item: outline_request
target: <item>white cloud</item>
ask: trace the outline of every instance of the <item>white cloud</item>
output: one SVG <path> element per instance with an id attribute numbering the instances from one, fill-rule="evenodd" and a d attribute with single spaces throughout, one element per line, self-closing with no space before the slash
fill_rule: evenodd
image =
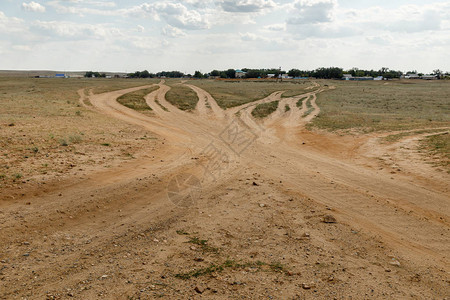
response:
<path id="1" fill-rule="evenodd" d="M 142 25 L 137 25 L 136 27 L 136 31 L 142 33 L 145 31 L 145 27 L 141 26 Z"/>
<path id="2" fill-rule="evenodd" d="M 214 4 L 215 0 L 184 0 L 183 2 L 190 5 L 195 6 L 193 7 L 203 8 L 207 7 L 213 4 Z"/>
<path id="3" fill-rule="evenodd" d="M 198 29 L 206 29 L 210 27 L 209 23 L 205 16 L 198 11 L 193 9 L 189 9 L 181 3 L 165 2 L 158 2 L 154 3 L 144 3 L 137 7 L 131 8 L 130 13 L 137 15 L 145 16 L 150 15 L 157 20 L 164 20 L 168 24 L 174 27 L 178 27 L 178 28 L 195 30 Z"/>
<path id="4" fill-rule="evenodd" d="M 28 45 L 15 45 L 11 47 L 14 48 L 12 49 L 19 51 L 30 51 L 33 49 Z"/>
<path id="5" fill-rule="evenodd" d="M 106 24 L 83 24 L 71 22 L 63 21 L 37 21 L 32 25 L 38 30 L 43 31 L 47 33 L 47 39 L 56 36 L 61 38 L 70 39 L 104 39 L 110 37 L 119 37 L 123 35 L 120 29 L 115 28 L 110 26 Z"/>
<path id="6" fill-rule="evenodd" d="M 384 34 L 385 35 L 371 36 L 367 36 L 366 39 L 369 43 L 375 44 L 380 46 L 384 46 L 389 45 L 394 41 L 393 36 Z"/>
<path id="7" fill-rule="evenodd" d="M 22 9 L 26 11 L 33 12 L 40 12 L 42 13 L 46 11 L 46 8 L 42 5 L 33 1 L 29 3 L 22 3 Z"/>
<path id="8" fill-rule="evenodd" d="M 131 40 L 131 44 L 136 48 L 142 50 L 157 50 L 166 42 L 162 41 L 159 41 L 152 38 L 146 37 L 142 37 L 144 38 L 132 38 Z"/>
<path id="9" fill-rule="evenodd" d="M 427 10 L 425 11 L 418 11 L 411 13 L 409 18 L 401 20 L 398 20 L 392 23 L 388 22 L 387 29 L 391 31 L 397 31 L 410 33 L 431 30 L 439 30 L 441 25 L 442 18 L 440 13 L 436 11 L 432 10 Z"/>
<path id="10" fill-rule="evenodd" d="M 0 32 L 4 34 L 12 34 L 24 31 L 26 28 L 24 22 L 24 20 L 14 17 L 7 17 L 1 10 L 0 13 Z"/>
<path id="11" fill-rule="evenodd" d="M 336 0 L 298 0 L 293 3 L 293 16 L 288 19 L 288 23 L 293 24 L 313 24 L 317 23 L 332 22 L 333 14 L 337 4 Z"/>
<path id="12" fill-rule="evenodd" d="M 248 33 L 240 33 L 241 39 L 244 41 L 255 41 L 259 39 L 259 38 L 256 34 L 250 33 L 246 32 Z"/>
<path id="13" fill-rule="evenodd" d="M 286 29 L 286 24 L 270 24 L 272 25 L 268 25 L 264 27 L 266 29 L 272 31 L 285 31 Z"/>
<path id="14" fill-rule="evenodd" d="M 219 2 L 224 11 L 228 12 L 241 13 L 250 13 L 259 12 L 265 9 L 275 8 L 276 4 L 271 0 L 221 0 Z"/>
<path id="15" fill-rule="evenodd" d="M 114 2 L 110 1 L 104 1 L 86 0 L 54 0 L 53 3 L 67 2 L 75 4 L 84 4 L 101 7 L 115 7 L 118 5 Z"/>
<path id="16" fill-rule="evenodd" d="M 166 36 L 173 38 L 178 37 L 182 37 L 187 35 L 183 32 L 183 31 L 178 28 L 174 27 L 170 25 L 166 25 L 162 30 L 162 33 Z"/>
<path id="17" fill-rule="evenodd" d="M 301 26 L 292 25 L 288 26 L 288 32 L 292 34 L 295 39 L 299 39 L 301 40 L 309 38 L 313 38 L 332 39 L 350 37 L 361 35 L 364 33 L 360 28 L 353 26 L 347 24 L 341 25 L 330 23 L 324 23 L 322 24 L 305 24 Z"/>

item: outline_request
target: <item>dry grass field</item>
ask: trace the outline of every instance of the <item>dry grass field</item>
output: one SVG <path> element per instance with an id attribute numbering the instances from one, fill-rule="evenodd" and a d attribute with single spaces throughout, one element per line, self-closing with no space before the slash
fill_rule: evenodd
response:
<path id="1" fill-rule="evenodd" d="M 37 79 L 0 77 L 0 299 L 416 299 L 446 299 L 449 295 L 450 192 L 449 155 L 449 82 L 401 81 L 377 82 L 310 81 L 272 82 L 256 81 L 81 79 Z"/>
<path id="2" fill-rule="evenodd" d="M 23 78 L 0 78 L 0 148 L 1 152 L 0 163 L 0 187 L 15 185 L 34 184 L 61 176 L 67 172 L 74 174 L 84 174 L 86 170 L 100 166 L 109 167 L 124 159 L 130 159 L 142 147 L 146 147 L 153 142 L 152 134 L 141 129 L 133 127 L 126 123 L 114 121 L 82 106 L 79 101 L 78 89 L 85 89 L 86 94 L 91 89 L 95 92 L 102 92 L 149 84 L 149 81 L 140 80 L 110 79 L 45 79 Z"/>
<path id="3" fill-rule="evenodd" d="M 450 121 L 450 81 L 402 81 L 360 82 L 334 81 L 328 83 L 336 86 L 337 88 L 327 93 L 319 94 L 318 99 L 318 104 L 321 108 L 321 115 L 309 126 L 332 130 L 342 130 L 346 132 L 357 130 L 362 132 L 408 130 L 448 126 Z"/>
<path id="4" fill-rule="evenodd" d="M 443 166 L 450 172 L 450 135 L 445 133 L 450 126 L 450 81 L 432 81 L 415 80 L 411 81 L 365 82 L 344 82 L 334 81 L 328 83 L 335 85 L 337 89 L 318 95 L 318 104 L 321 108 L 321 114 L 309 124 L 308 128 L 318 128 L 346 134 L 378 132 L 394 132 L 385 136 L 383 140 L 387 142 L 397 142 L 401 139 L 420 134 L 444 132 L 444 133 L 420 140 L 424 150 L 437 159 L 432 163 Z"/>

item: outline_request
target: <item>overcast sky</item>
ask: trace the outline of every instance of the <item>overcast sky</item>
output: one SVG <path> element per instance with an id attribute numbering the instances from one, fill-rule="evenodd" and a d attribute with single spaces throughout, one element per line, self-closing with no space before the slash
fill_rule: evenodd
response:
<path id="1" fill-rule="evenodd" d="M 30 1 L 0 0 L 0 69 L 51 69 L 56 70 L 133 71 L 146 69 L 152 72 L 164 70 L 178 70 L 189 73 L 199 70 L 206 73 L 213 69 L 252 68 L 314 69 L 318 67 L 338 66 L 347 69 L 354 67 L 365 69 L 379 69 L 383 67 L 405 71 L 416 69 L 425 73 L 437 68 L 450 72 L 450 1 L 428 0 L 243 0 L 163 0 L 159 1 L 131 0 L 40 0 Z"/>

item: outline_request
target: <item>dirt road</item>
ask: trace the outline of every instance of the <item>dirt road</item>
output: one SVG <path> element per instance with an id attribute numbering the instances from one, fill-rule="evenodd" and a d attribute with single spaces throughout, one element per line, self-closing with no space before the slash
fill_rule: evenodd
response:
<path id="1" fill-rule="evenodd" d="M 93 173 L 85 180 L 68 180 L 31 193 L 19 201 L 0 203 L 0 298 L 97 299 L 202 298 L 349 299 L 406 299 L 442 299 L 449 297 L 450 211 L 447 174 L 415 174 L 374 167 L 373 160 L 362 152 L 367 144 L 365 139 L 309 132 L 303 127 L 321 111 L 315 101 L 317 93 L 326 92 L 327 87 L 289 98 L 282 98 L 282 92 L 277 92 L 264 99 L 224 111 L 206 91 L 188 84 L 200 98 L 196 112 L 188 113 L 180 110 L 165 100 L 165 94 L 170 88 L 161 82 L 158 89 L 145 97 L 155 116 L 146 116 L 119 104 L 116 97 L 139 88 L 87 96 L 80 92 L 83 103 L 90 102 L 96 111 L 144 128 L 160 136 L 154 149 L 133 161 L 114 169 Z M 250 113 L 257 104 L 280 100 L 279 109 L 264 121 L 255 120 Z M 306 101 L 310 101 L 312 111 L 306 115 Z M 304 98 L 302 106 L 297 108 L 297 102 Z"/>

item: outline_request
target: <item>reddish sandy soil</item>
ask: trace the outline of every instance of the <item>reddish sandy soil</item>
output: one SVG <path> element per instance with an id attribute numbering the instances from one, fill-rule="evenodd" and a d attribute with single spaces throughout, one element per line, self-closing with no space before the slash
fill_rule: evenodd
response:
<path id="1" fill-rule="evenodd" d="M 143 153 L 137 159 L 109 169 L 93 171 L 84 179 L 66 177 L 64 181 L 48 183 L 45 188 L 31 188 L 15 201 L 7 200 L 8 189 L 1 190 L 0 214 L 0 299 L 149 299 L 161 297 L 170 299 L 203 298 L 304 299 L 448 299 L 450 295 L 449 236 L 449 176 L 430 167 L 409 152 L 399 152 L 397 147 L 388 148 L 376 142 L 377 136 L 338 136 L 333 134 L 307 131 L 304 126 L 321 111 L 315 102 L 317 92 L 325 92 L 328 87 L 290 98 L 281 98 L 280 91 L 255 102 L 223 111 L 209 94 L 200 88 L 189 85 L 200 97 L 194 113 L 183 112 L 165 101 L 165 94 L 170 88 L 161 82 L 158 89 L 147 96 L 146 100 L 155 116 L 144 115 L 120 105 L 116 100 L 120 95 L 149 86 L 81 97 L 80 101 L 88 108 L 146 130 L 159 137 L 150 155 Z M 279 109 L 263 121 L 253 119 L 250 112 L 256 104 L 280 99 Z M 299 109 L 295 103 L 304 96 L 310 97 L 314 111 L 305 118 L 306 104 Z M 382 162 L 376 159 L 381 155 L 389 158 Z"/>

